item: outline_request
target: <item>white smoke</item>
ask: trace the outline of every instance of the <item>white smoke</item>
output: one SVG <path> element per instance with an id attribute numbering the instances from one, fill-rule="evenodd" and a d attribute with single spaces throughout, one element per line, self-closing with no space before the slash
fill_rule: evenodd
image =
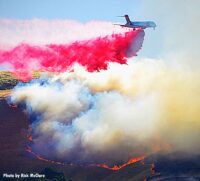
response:
<path id="1" fill-rule="evenodd" d="M 32 132 L 34 143 L 33 147 L 36 152 L 52 160 L 52 158 L 63 161 L 69 161 L 85 163 L 90 162 L 105 162 L 110 163 L 116 161 L 121 161 L 129 159 L 133 155 L 139 155 L 144 153 L 144 146 L 145 148 L 144 140 L 148 139 L 154 130 L 154 123 L 156 120 L 156 97 L 150 94 L 140 98 L 131 98 L 116 91 L 107 92 L 103 91 L 94 93 L 80 81 L 73 79 L 63 84 L 56 82 L 49 84 L 50 79 L 46 85 L 37 83 L 30 84 L 23 87 L 17 87 L 13 93 L 11 98 L 13 103 L 25 103 L 30 115 L 34 114 L 37 117 L 34 117 L 32 127 L 34 132 Z M 140 134 L 145 126 L 148 126 L 144 134 Z M 135 151 L 139 145 L 143 148 Z M 146 114 L 138 114 L 138 112 L 142 112 L 143 110 Z M 144 118 L 147 116 L 149 117 L 148 121 Z M 152 104 L 151 108 L 147 107 Z"/>
<path id="2" fill-rule="evenodd" d="M 199 154 L 200 146 L 200 100 L 199 41 L 199 24 L 200 14 L 198 10 L 200 0 L 171 1 L 150 0 L 143 2 L 141 13 L 145 19 L 154 19 L 158 26 L 154 33 L 146 31 L 147 41 L 144 47 L 149 52 L 160 53 L 161 59 L 147 59 L 141 58 L 129 61 L 128 65 L 122 65 L 110 64 L 109 70 L 89 73 L 79 66 L 74 67 L 74 72 L 54 76 L 23 86 L 16 87 L 11 96 L 12 102 L 18 104 L 24 103 L 27 107 L 28 114 L 32 115 L 32 122 L 33 150 L 47 158 L 70 162 L 83 163 L 109 163 L 127 160 L 131 157 L 159 151 L 185 151 Z M 1 20 L 1 34 L 5 35 L 1 40 L 1 44 L 15 45 L 23 40 L 34 44 L 63 43 L 80 39 L 90 38 L 97 35 L 112 33 L 111 24 L 104 24 L 102 29 L 102 23 L 84 25 L 74 22 L 33 20 L 26 22 L 9 20 Z M 17 28 L 18 35 L 13 35 L 12 26 L 13 22 Z"/>
<path id="3" fill-rule="evenodd" d="M 198 23 L 200 18 L 200 13 L 199 9 L 200 5 L 200 1 L 198 0 L 162 0 L 142 0 L 141 2 L 140 17 L 149 20 L 154 20 L 157 25 L 155 32 L 150 31 L 146 31 L 146 41 L 144 42 L 143 51 L 144 54 L 158 56 L 167 57 L 166 60 L 176 63 L 177 65 L 182 64 L 186 64 L 186 66 L 199 69 L 200 63 L 199 59 L 200 55 L 199 51 L 200 35 L 199 37 L 200 28 L 200 24 Z"/>
<path id="4" fill-rule="evenodd" d="M 27 43 L 39 45 L 49 44 L 53 43 L 56 44 L 64 44 L 79 40 L 82 40 L 94 38 L 101 36 L 104 36 L 112 34 L 127 31 L 118 26 L 113 25 L 112 22 L 94 21 L 89 22 L 84 24 L 76 21 L 70 20 L 44 20 L 40 19 L 22 20 L 0 19 L 0 36 L 1 34 L 0 43 L 0 48 L 7 48 L 15 46 L 21 43 Z"/>
<path id="5" fill-rule="evenodd" d="M 74 68 L 74 72 L 63 74 L 44 80 L 40 80 L 29 84 L 25 86 L 16 87 L 11 98 L 12 102 L 17 104 L 25 103 L 30 115 L 34 115 L 32 121 L 33 150 L 47 158 L 70 162 L 83 163 L 114 163 L 127 160 L 131 157 L 151 154 L 156 151 L 183 151 L 198 152 L 200 143 L 198 137 L 198 132 L 200 131 L 199 112 L 200 100 L 198 94 L 200 88 L 200 84 L 198 78 L 200 74 L 199 71 L 185 71 L 184 68 L 178 71 L 172 66 L 165 64 L 164 60 L 140 59 L 128 63 L 128 65 L 111 64 L 108 70 L 90 73 L 78 66 Z M 191 146 L 195 149 L 190 150 Z"/>

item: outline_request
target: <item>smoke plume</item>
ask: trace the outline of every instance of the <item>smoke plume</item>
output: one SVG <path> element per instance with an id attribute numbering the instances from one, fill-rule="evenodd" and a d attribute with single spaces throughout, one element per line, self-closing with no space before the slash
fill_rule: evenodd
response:
<path id="1" fill-rule="evenodd" d="M 33 81 L 27 84 L 20 84 L 14 89 L 10 99 L 12 103 L 17 104 L 25 108 L 30 121 L 32 140 L 31 146 L 32 150 L 45 158 L 63 162 L 82 163 L 93 163 L 113 165 L 129 160 L 130 158 L 157 152 L 165 152 L 183 151 L 192 154 L 199 154 L 200 146 L 200 98 L 199 94 L 200 86 L 199 52 L 198 19 L 200 18 L 198 8 L 199 1 L 195 0 L 191 1 L 171 1 L 161 2 L 157 0 L 151 0 L 148 2 L 144 1 L 142 15 L 147 19 L 155 20 L 158 27 L 154 33 L 150 32 L 151 36 L 145 47 L 150 52 L 158 53 L 162 58 L 153 59 L 145 58 L 128 58 L 129 54 L 126 54 L 128 60 L 127 64 L 117 64 L 117 61 L 109 61 L 105 62 L 107 67 L 93 72 L 85 66 L 79 62 L 75 63 L 72 71 L 50 76 L 44 75 L 39 80 Z M 56 47 L 47 46 L 45 48 L 54 50 Z M 159 4 L 159 9 L 155 7 Z M 109 37 L 113 33 L 109 32 Z M 119 32 L 121 35 L 125 32 Z"/>
<path id="2" fill-rule="evenodd" d="M 199 95 L 200 84 L 198 80 L 199 72 L 187 71 L 183 68 L 178 71 L 172 66 L 166 64 L 164 60 L 142 59 L 141 60 L 129 61 L 128 65 L 119 65 L 111 62 L 108 70 L 102 70 L 99 72 L 89 72 L 82 67 L 78 66 L 74 67 L 74 72 L 66 73 L 32 82 L 23 86 L 16 87 L 12 94 L 11 101 L 17 104 L 25 104 L 26 109 L 31 118 L 32 136 L 33 142 L 32 146 L 33 150 L 46 158 L 60 161 L 78 163 L 105 163 L 109 164 L 120 163 L 129 159 L 134 156 L 147 155 L 157 151 L 185 151 L 197 153 L 200 148 L 199 136 L 200 128 L 199 119 L 200 115 L 199 112 L 200 102 Z"/>

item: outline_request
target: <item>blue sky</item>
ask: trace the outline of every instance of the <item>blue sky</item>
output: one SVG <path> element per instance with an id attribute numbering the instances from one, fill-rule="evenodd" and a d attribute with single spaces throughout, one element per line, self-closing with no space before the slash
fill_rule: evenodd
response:
<path id="1" fill-rule="evenodd" d="M 147 6 L 148 11 L 144 10 L 144 0 L 101 0 L 97 1 L 91 0 L 0 0 L 0 18 L 23 19 L 31 19 L 35 18 L 50 19 L 71 19 L 79 21 L 84 23 L 93 20 L 99 20 L 117 22 L 121 21 L 122 23 L 126 21 L 123 19 L 115 17 L 119 15 L 129 14 L 132 20 L 152 20 L 159 24 L 152 13 L 155 9 Z M 142 50 L 138 53 L 141 55 L 153 57 L 159 54 L 162 44 L 161 39 L 154 39 L 160 34 L 160 29 L 156 29 L 154 32 L 152 29 L 145 30 L 146 34 L 145 39 Z M 154 42 L 154 47 L 152 47 L 152 42 Z"/>
<path id="2" fill-rule="evenodd" d="M 84 22 L 92 20 L 112 20 L 110 21 L 116 20 L 116 16 L 119 15 L 129 14 L 134 17 L 138 14 L 140 5 L 140 0 L 101 0 L 97 1 L 91 0 L 0 0 L 0 17 L 3 18 L 27 19 L 35 18 L 56 19 L 74 19 L 79 21 Z"/>
<path id="3" fill-rule="evenodd" d="M 91 0 L 0 0 L 0 18 L 23 19 L 32 19 L 36 18 L 47 19 L 67 19 L 76 20 L 84 23 L 93 20 L 97 20 L 110 21 L 114 23 L 119 22 L 125 22 L 124 19 L 117 18 L 116 16 L 120 15 L 129 14 L 132 21 L 137 20 L 146 20 L 155 21 L 158 27 L 154 30 L 150 29 L 145 29 L 145 38 L 142 49 L 140 50 L 139 55 L 141 57 L 159 58 L 172 52 L 180 51 L 185 52 L 187 47 L 189 50 L 199 46 L 199 28 L 198 23 L 200 15 L 199 11 L 200 1 L 198 0 L 145 0 L 97 0 L 99 1 Z M 199 52 L 198 48 L 196 51 Z"/>

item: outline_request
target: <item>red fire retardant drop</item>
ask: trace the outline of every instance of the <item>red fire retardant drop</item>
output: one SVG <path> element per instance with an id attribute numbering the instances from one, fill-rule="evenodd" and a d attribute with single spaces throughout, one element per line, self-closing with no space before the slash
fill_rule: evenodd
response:
<path id="1" fill-rule="evenodd" d="M 71 69 L 75 62 L 87 68 L 88 71 L 98 71 L 102 69 L 107 69 L 108 63 L 111 62 L 116 62 L 121 64 L 125 64 L 128 57 L 136 56 L 137 51 L 138 52 L 142 45 L 144 37 L 144 32 L 141 28 L 136 30 L 133 30 L 123 33 L 108 35 L 110 36 L 101 37 L 84 41 L 77 41 L 70 44 L 60 44 L 62 45 L 53 44 L 42 46 L 37 46 L 26 44 L 21 44 L 17 46 L 10 50 L 0 50 L 0 64 L 5 63 L 11 65 L 13 74 L 21 80 L 26 81 L 30 80 L 32 77 L 32 71 L 39 71 L 58 72 L 56 73 L 64 72 Z"/>

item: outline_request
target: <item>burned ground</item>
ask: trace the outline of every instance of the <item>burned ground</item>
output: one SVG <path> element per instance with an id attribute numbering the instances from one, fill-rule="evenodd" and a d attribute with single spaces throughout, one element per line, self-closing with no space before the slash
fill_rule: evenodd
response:
<path id="1" fill-rule="evenodd" d="M 11 89 L 19 82 L 11 76 L 7 71 L 0 74 L 0 88 L 1 86 L 0 95 L 0 180 L 2 180 L 2 173 L 43 173 L 47 174 L 45 180 L 52 179 L 54 178 L 60 180 L 74 180 L 78 181 L 91 180 L 135 180 L 139 181 L 144 179 L 151 180 L 187 180 L 191 179 L 196 180 L 200 180 L 200 157 L 195 155 L 194 156 L 177 153 L 165 155 L 156 154 L 149 157 L 144 160 L 144 163 L 138 162 L 127 166 L 117 171 L 114 171 L 94 166 L 65 165 L 54 164 L 50 162 L 39 160 L 32 154 L 26 151 L 26 146 L 29 141 L 27 137 L 29 126 L 29 121 L 25 113 L 18 107 L 8 104 L 7 98 L 11 92 Z M 155 173 L 153 174 L 151 169 L 153 162 L 155 166 Z M 8 82 L 7 78 L 10 79 Z"/>

